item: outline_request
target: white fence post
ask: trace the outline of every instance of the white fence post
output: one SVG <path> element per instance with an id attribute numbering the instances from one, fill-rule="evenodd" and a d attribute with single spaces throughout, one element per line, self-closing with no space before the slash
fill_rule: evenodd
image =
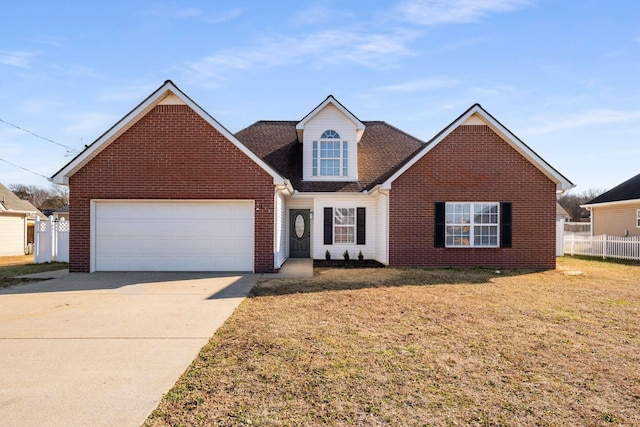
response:
<path id="1" fill-rule="evenodd" d="M 566 220 L 562 219 L 556 222 L 556 256 L 564 256 L 564 235 L 565 221 Z"/>
<path id="2" fill-rule="evenodd" d="M 607 257 L 607 242 L 608 242 L 606 233 L 602 237 L 602 255 L 603 259 L 606 259 Z"/>

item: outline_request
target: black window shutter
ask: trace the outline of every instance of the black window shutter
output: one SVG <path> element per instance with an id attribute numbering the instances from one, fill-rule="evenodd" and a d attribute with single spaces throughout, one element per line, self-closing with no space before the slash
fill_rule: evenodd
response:
<path id="1" fill-rule="evenodd" d="M 505 248 L 512 248 L 512 202 L 501 202 L 501 236 L 500 247 Z"/>
<path id="2" fill-rule="evenodd" d="M 324 207 L 324 245 L 331 245 L 333 242 L 333 207 Z"/>
<path id="3" fill-rule="evenodd" d="M 434 207 L 435 209 L 435 214 L 434 223 L 435 227 L 434 232 L 434 247 L 445 247 L 445 202 L 436 202 Z"/>
<path id="4" fill-rule="evenodd" d="M 356 220 L 357 228 L 357 242 L 356 240 L 357 245 L 366 245 L 366 208 L 362 207 L 357 207 L 357 216 Z"/>

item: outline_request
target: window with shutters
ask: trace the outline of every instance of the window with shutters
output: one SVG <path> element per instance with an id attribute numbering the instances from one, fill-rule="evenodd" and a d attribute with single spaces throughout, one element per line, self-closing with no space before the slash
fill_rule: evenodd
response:
<path id="1" fill-rule="evenodd" d="M 323 241 L 325 245 L 340 244 L 349 244 L 366 245 L 366 207 L 348 208 L 344 208 L 324 207 L 324 237 Z"/>
<path id="2" fill-rule="evenodd" d="M 500 204 L 494 202 L 484 203 L 449 203 L 445 204 L 445 247 L 499 247 L 499 220 Z"/>
<path id="3" fill-rule="evenodd" d="M 640 228 L 640 209 L 638 209 L 636 213 L 637 215 L 636 222 L 637 220 L 637 227 Z"/>
<path id="4" fill-rule="evenodd" d="M 343 243 L 355 243 L 355 233 L 356 223 L 355 208 L 334 208 L 334 241 L 336 244 Z"/>

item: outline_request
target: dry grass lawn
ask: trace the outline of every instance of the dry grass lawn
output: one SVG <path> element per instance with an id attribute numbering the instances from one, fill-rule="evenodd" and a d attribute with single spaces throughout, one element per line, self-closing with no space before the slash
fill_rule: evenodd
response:
<path id="1" fill-rule="evenodd" d="M 544 272 L 476 270 L 422 270 L 406 269 L 316 270 L 315 278 L 304 281 L 263 280 L 212 339 L 147 420 L 145 425 L 256 425 L 263 426 L 328 425 L 335 426 L 386 425 L 569 426 L 640 425 L 640 266 L 560 257 L 557 270 Z"/>
<path id="2" fill-rule="evenodd" d="M 36 264 L 33 263 L 33 255 L 31 255 L 31 259 L 28 261 L 24 259 L 16 261 L 14 257 L 0 257 L 0 288 L 18 285 L 35 281 L 39 281 L 43 279 L 37 279 L 17 278 L 16 276 L 55 270 L 59 270 L 69 268 L 67 263 L 56 262 Z"/>

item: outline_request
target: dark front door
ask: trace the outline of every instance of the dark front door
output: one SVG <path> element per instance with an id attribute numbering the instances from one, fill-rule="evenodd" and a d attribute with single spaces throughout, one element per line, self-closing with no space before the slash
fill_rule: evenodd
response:
<path id="1" fill-rule="evenodd" d="M 290 258 L 310 258 L 310 210 L 300 209 L 298 210 L 291 210 L 289 221 L 290 227 L 289 231 L 290 241 Z"/>

